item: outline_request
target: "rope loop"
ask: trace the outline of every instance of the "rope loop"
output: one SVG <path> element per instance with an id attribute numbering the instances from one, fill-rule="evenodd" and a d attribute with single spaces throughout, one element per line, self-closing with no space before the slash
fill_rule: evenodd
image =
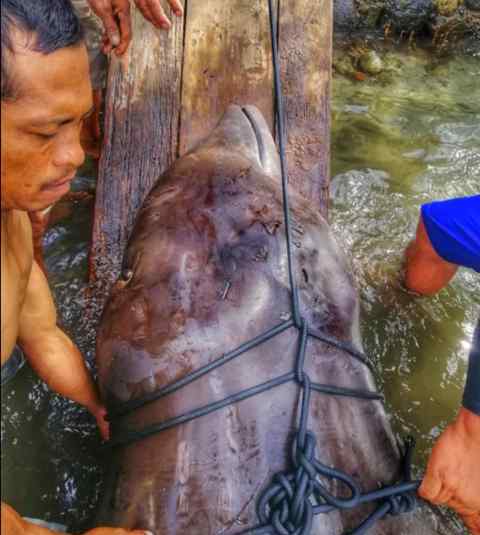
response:
<path id="1" fill-rule="evenodd" d="M 330 510 L 334 508 L 349 509 L 358 505 L 361 492 L 353 480 L 348 475 L 322 464 L 315 457 L 316 439 L 312 431 L 306 431 L 303 446 L 297 436 L 292 453 L 293 470 L 288 473 L 279 473 L 274 476 L 272 483 L 259 498 L 257 509 L 257 513 L 261 522 L 272 527 L 275 535 L 302 535 L 310 533 L 315 510 L 321 507 Z M 323 484 L 322 479 L 339 482 L 349 490 L 350 496 L 343 498 L 334 496 Z M 399 505 L 395 502 L 390 507 L 392 511 L 402 511 L 404 507 L 403 502 Z"/>

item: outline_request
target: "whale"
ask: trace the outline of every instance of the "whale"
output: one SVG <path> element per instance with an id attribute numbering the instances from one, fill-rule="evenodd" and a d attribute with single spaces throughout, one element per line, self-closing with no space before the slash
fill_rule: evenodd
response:
<path id="1" fill-rule="evenodd" d="M 264 117 L 254 106 L 230 106 L 210 136 L 181 157 L 159 178 L 140 209 L 124 257 L 122 274 L 115 284 L 102 315 L 97 338 L 96 360 L 100 393 L 115 417 L 112 421 L 113 446 L 107 448 L 108 473 L 97 517 L 98 524 L 147 529 L 156 535 L 237 535 L 259 525 L 257 502 L 277 473 L 287 473 L 292 463 L 292 445 L 298 427 L 300 388 L 293 380 L 190 420 L 132 440 L 115 442 L 115 436 L 129 436 L 285 374 L 294 366 L 298 345 L 298 333 L 295 328 L 286 328 L 273 337 L 166 395 L 156 398 L 154 394 L 278 325 L 291 322 L 292 314 L 279 156 L 274 140 Z M 311 327 L 347 346 L 362 352 L 359 297 L 348 258 L 314 201 L 290 191 L 292 269 L 297 283 L 299 308 Z M 307 426 L 316 439 L 315 455 L 325 466 L 338 468 L 353 477 L 364 493 L 401 480 L 403 447 L 393 432 L 383 401 L 312 392 Z M 305 358 L 305 370 L 313 382 L 355 390 L 375 391 L 375 378 L 370 367 L 338 346 L 318 338 L 309 340 Z M 367 531 L 375 535 L 426 535 L 463 532 L 426 504 L 421 504 L 411 512 L 383 517 Z M 349 510 L 337 509 L 315 516 L 308 532 L 313 535 L 334 535 L 352 532 L 376 507 L 367 503 Z M 333 494 L 347 497 L 348 491 L 337 481 L 324 482 Z M 286 527 L 284 533 L 307 533 Z M 146 396 L 152 402 L 134 405 Z"/>

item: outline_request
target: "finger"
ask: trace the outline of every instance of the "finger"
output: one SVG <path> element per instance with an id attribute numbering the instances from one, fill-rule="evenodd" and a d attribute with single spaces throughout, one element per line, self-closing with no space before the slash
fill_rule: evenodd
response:
<path id="1" fill-rule="evenodd" d="M 144 18 L 151 23 L 154 24 L 153 14 L 151 12 L 147 4 L 146 5 L 146 0 L 135 0 L 137 7 L 141 12 Z"/>
<path id="2" fill-rule="evenodd" d="M 108 40 L 108 36 L 104 35 L 102 38 L 102 50 L 105 55 L 108 55 L 111 51 L 113 47 L 109 39 Z"/>
<path id="3" fill-rule="evenodd" d="M 153 18 L 153 23 L 158 27 L 165 29 L 170 29 L 171 23 L 160 4 L 160 0 L 145 0 L 148 6 Z"/>
<path id="4" fill-rule="evenodd" d="M 99 422 L 99 428 L 102 438 L 104 441 L 108 441 L 110 438 L 110 430 L 108 422 L 107 423 L 104 419 L 102 422 Z"/>
<path id="5" fill-rule="evenodd" d="M 108 441 L 110 437 L 110 425 L 106 418 L 107 412 L 105 408 L 101 408 L 94 413 L 97 424 L 100 433 L 103 440 Z"/>
<path id="6" fill-rule="evenodd" d="M 457 491 L 452 499 L 448 500 L 447 506 L 455 510 L 459 515 L 464 516 L 471 516 L 480 515 L 480 511 L 476 508 L 473 508 L 466 505 L 464 500 L 459 498 L 454 496 L 459 496 Z"/>
<path id="7" fill-rule="evenodd" d="M 112 8 L 106 9 L 99 14 L 100 17 L 104 25 L 106 35 L 108 39 L 113 47 L 117 46 L 120 42 L 120 37 L 119 28 L 116 20 L 113 13 Z"/>
<path id="8" fill-rule="evenodd" d="M 123 8 L 117 11 L 116 16 L 119 22 L 120 30 L 121 40 L 118 46 L 115 51 L 118 56 L 122 55 L 127 49 L 131 40 L 131 34 L 132 36 L 131 27 L 130 4 L 127 2 Z"/>
<path id="9" fill-rule="evenodd" d="M 453 489 L 448 486 L 444 482 L 440 491 L 435 498 L 431 501 L 437 505 L 446 504 L 451 501 L 454 495 L 454 493 Z"/>
<path id="10" fill-rule="evenodd" d="M 175 14 L 177 16 L 182 16 L 183 14 L 183 7 L 180 1 L 178 0 L 168 0 L 172 10 Z"/>
<path id="11" fill-rule="evenodd" d="M 463 521 L 469 530 L 472 534 L 473 535 L 480 535 L 480 512 L 478 512 L 471 515 L 461 515 Z"/>
<path id="12" fill-rule="evenodd" d="M 440 478 L 436 476 L 431 475 L 429 471 L 427 470 L 421 485 L 418 490 L 418 494 L 424 499 L 433 503 L 437 503 L 436 500 L 438 496 L 442 490 L 442 482 Z"/>

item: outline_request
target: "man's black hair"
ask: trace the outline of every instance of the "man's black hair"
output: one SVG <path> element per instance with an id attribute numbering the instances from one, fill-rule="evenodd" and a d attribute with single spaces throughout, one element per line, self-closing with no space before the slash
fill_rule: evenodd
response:
<path id="1" fill-rule="evenodd" d="M 15 82 L 14 67 L 15 45 L 13 35 L 15 31 L 28 37 L 28 49 L 45 54 L 49 54 L 63 48 L 79 44 L 83 39 L 83 32 L 79 21 L 69 0 L 1 0 L 1 100 L 13 99 L 17 97 L 18 87 Z"/>

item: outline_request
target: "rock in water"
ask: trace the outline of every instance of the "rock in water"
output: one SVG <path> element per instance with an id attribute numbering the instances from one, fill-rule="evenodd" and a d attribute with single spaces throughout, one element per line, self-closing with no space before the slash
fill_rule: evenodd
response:
<path id="1" fill-rule="evenodd" d="M 465 0 L 465 5 L 467 8 L 468 9 L 472 11 L 480 11 L 480 0 Z"/>
<path id="2" fill-rule="evenodd" d="M 385 13 L 387 19 L 398 32 L 406 32 L 419 31 L 423 29 L 428 25 L 433 13 L 433 5 L 432 0 L 386 0 L 385 7 Z"/>
<path id="3" fill-rule="evenodd" d="M 368 74 L 375 75 L 380 73 L 383 69 L 383 64 L 382 60 L 379 55 L 374 51 L 372 50 L 365 53 L 360 57 L 359 62 L 360 67 L 362 71 Z"/>

